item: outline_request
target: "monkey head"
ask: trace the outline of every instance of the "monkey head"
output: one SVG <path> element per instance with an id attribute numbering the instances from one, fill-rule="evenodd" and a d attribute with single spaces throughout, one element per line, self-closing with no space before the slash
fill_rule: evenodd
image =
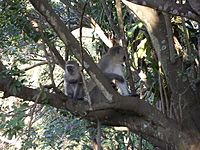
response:
<path id="1" fill-rule="evenodd" d="M 78 71 L 79 73 L 79 64 L 75 61 L 67 61 L 65 65 L 65 70 L 69 73 L 67 74 L 73 75 L 77 74 Z"/>
<path id="2" fill-rule="evenodd" d="M 108 52 L 109 55 L 112 56 L 113 61 L 117 63 L 122 63 L 126 60 L 125 49 L 124 51 L 123 47 L 119 46 L 115 46 L 115 47 L 110 48 Z"/>
<path id="3" fill-rule="evenodd" d="M 65 65 L 64 83 L 65 93 L 65 94 L 74 100 L 83 99 L 84 95 L 83 85 L 81 73 L 79 68 L 79 64 L 75 61 L 67 61 Z"/>
<path id="4" fill-rule="evenodd" d="M 66 81 L 70 83 L 74 83 L 78 82 L 82 80 L 79 68 L 79 64 L 75 61 L 67 61 L 65 65 L 65 75 Z"/>

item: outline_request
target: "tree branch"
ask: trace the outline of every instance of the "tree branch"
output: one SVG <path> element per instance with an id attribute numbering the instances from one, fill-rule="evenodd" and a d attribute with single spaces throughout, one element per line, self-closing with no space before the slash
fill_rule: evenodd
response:
<path id="1" fill-rule="evenodd" d="M 21 69 L 23 71 L 27 71 L 36 67 L 47 64 L 49 63 L 47 61 L 43 61 L 38 63 L 37 63 L 31 66 Z"/>
<path id="2" fill-rule="evenodd" d="M 198 11 L 197 13 L 191 6 L 191 4 L 192 0 L 189 1 L 191 1 L 190 4 L 189 4 L 187 0 L 185 4 L 177 4 L 175 0 L 142 0 L 122 0 L 123 3 L 131 2 L 136 4 L 145 6 L 150 7 L 157 10 L 167 12 L 165 13 L 169 13 L 173 15 L 182 16 L 189 18 L 190 18 L 199 22 L 200 22 L 200 17 L 198 13 L 200 12 Z M 195 0 L 196 5 L 200 6 L 200 2 L 197 0 Z M 194 4 L 193 5 L 194 7 Z"/>
<path id="3" fill-rule="evenodd" d="M 11 83 L 14 83 L 16 80 L 7 74 L 5 78 L 5 76 L 4 73 L 6 69 L 6 68 L 2 63 L 0 60 L 0 91 L 3 91 L 5 96 L 7 97 L 11 96 L 15 96 L 23 99 L 29 101 L 35 101 L 35 97 L 40 93 L 40 90 L 29 88 L 25 86 L 21 85 L 17 92 L 14 92 L 11 87 L 11 86 L 15 86 Z M 64 108 L 63 101 L 67 100 L 67 97 L 63 94 L 53 94 L 45 92 L 48 100 L 48 104 L 49 104 L 54 107 L 59 108 Z M 43 104 L 45 104 L 45 101 L 42 101 L 42 99 L 39 99 L 38 103 Z"/>
<path id="4" fill-rule="evenodd" d="M 41 25 L 35 20 L 34 19 L 32 16 L 28 15 L 27 16 L 29 21 L 33 23 L 29 23 L 32 25 L 32 28 L 33 30 L 39 34 L 40 34 L 40 35 L 43 40 L 47 45 L 49 47 L 49 51 L 51 51 L 53 53 L 57 60 L 57 62 L 60 66 L 60 68 L 61 66 L 64 70 L 65 62 L 63 58 L 58 51 L 53 43 L 48 40 L 46 36 L 43 32 L 43 30 L 44 30 L 42 25 Z M 33 25 L 37 26 L 35 28 Z"/>

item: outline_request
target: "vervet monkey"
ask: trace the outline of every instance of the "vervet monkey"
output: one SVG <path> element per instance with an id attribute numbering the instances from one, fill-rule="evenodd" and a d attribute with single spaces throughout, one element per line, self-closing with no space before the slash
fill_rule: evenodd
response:
<path id="1" fill-rule="evenodd" d="M 119 88 L 120 92 L 123 96 L 128 96 L 129 94 L 127 83 L 126 83 L 123 71 L 123 64 L 126 58 L 125 53 L 125 52 L 121 46 L 117 46 L 110 48 L 108 51 L 102 58 L 98 64 L 98 67 L 102 70 L 105 75 L 109 80 L 113 80 L 114 78 L 116 86 Z"/>
<path id="2" fill-rule="evenodd" d="M 125 96 L 128 96 L 129 94 L 128 87 L 126 83 L 123 71 L 123 64 L 126 58 L 125 56 L 125 52 L 121 46 L 117 46 L 109 49 L 108 51 L 102 58 L 97 65 L 102 71 L 104 74 L 110 81 L 115 80 L 115 83 L 116 85 L 119 89 L 121 94 Z M 94 147 L 95 150 L 95 148 L 99 150 L 101 149 L 101 123 L 98 119 L 97 121 L 97 135 Z M 96 96 L 99 93 L 95 93 Z"/>
<path id="3" fill-rule="evenodd" d="M 64 81 L 64 85 L 65 95 L 66 95 L 70 98 L 74 100 L 83 100 L 84 94 L 82 78 L 80 72 L 79 68 L 79 64 L 75 61 L 67 61 L 65 65 L 65 70 Z"/>

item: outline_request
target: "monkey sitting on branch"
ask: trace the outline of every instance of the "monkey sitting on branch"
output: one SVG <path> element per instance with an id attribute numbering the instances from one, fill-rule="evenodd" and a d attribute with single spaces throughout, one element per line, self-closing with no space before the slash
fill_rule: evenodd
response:
<path id="1" fill-rule="evenodd" d="M 116 85 L 120 92 L 122 96 L 127 96 L 131 95 L 129 93 L 127 84 L 124 75 L 123 70 L 123 64 L 126 58 L 125 56 L 125 52 L 121 46 L 117 46 L 110 48 L 108 51 L 102 58 L 97 65 L 102 71 L 108 80 L 112 82 L 114 79 L 115 83 L 114 84 Z M 83 84 L 82 79 L 80 72 L 79 65 L 76 61 L 67 61 L 65 67 L 65 74 L 64 79 L 65 93 L 66 95 L 75 100 L 83 100 L 84 96 Z"/>
<path id="2" fill-rule="evenodd" d="M 114 80 L 117 87 L 120 91 L 120 94 L 124 96 L 126 96 L 130 95 L 128 89 L 127 83 L 126 82 L 123 71 L 124 70 L 123 65 L 124 61 L 125 63 L 126 58 L 124 49 L 120 46 L 116 46 L 111 48 L 110 48 L 107 53 L 103 56 L 101 60 L 99 61 L 98 66 L 109 80 L 112 81 Z"/>
<path id="3" fill-rule="evenodd" d="M 65 95 L 66 95 L 70 98 L 74 100 L 83 100 L 84 98 L 84 94 L 82 78 L 80 73 L 79 64 L 75 61 L 67 61 L 65 65 L 65 69 L 64 72 L 65 70 L 64 81 L 64 87 Z"/>

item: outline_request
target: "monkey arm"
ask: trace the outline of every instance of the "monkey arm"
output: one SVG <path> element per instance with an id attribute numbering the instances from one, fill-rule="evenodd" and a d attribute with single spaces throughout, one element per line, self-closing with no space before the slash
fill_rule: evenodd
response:
<path id="1" fill-rule="evenodd" d="M 117 87 L 121 90 L 120 91 L 121 95 L 125 96 L 129 96 L 129 92 L 127 87 L 128 87 L 126 83 L 127 82 L 122 82 L 124 83 L 117 81 L 116 82 Z"/>
<path id="2" fill-rule="evenodd" d="M 74 91 L 73 95 L 74 93 L 73 98 L 75 100 L 79 100 L 83 99 L 84 96 L 83 91 L 83 84 L 84 83 L 80 82 L 74 85 Z"/>
<path id="3" fill-rule="evenodd" d="M 65 93 L 69 98 L 73 98 L 74 93 L 73 89 L 74 89 L 73 85 L 69 84 L 70 83 L 67 83 L 65 91 Z"/>
<path id="4" fill-rule="evenodd" d="M 107 54 L 105 54 L 101 59 L 97 65 L 102 71 L 105 71 L 108 66 L 109 63 L 110 65 L 112 61 L 111 60 L 112 58 Z"/>
<path id="5" fill-rule="evenodd" d="M 69 84 L 77 84 L 79 81 L 76 79 L 71 79 L 67 81 Z"/>
<path id="6" fill-rule="evenodd" d="M 121 76 L 117 74 L 113 73 L 104 73 L 104 74 L 108 79 L 112 81 L 114 79 L 121 83 L 125 82 L 124 78 Z"/>

